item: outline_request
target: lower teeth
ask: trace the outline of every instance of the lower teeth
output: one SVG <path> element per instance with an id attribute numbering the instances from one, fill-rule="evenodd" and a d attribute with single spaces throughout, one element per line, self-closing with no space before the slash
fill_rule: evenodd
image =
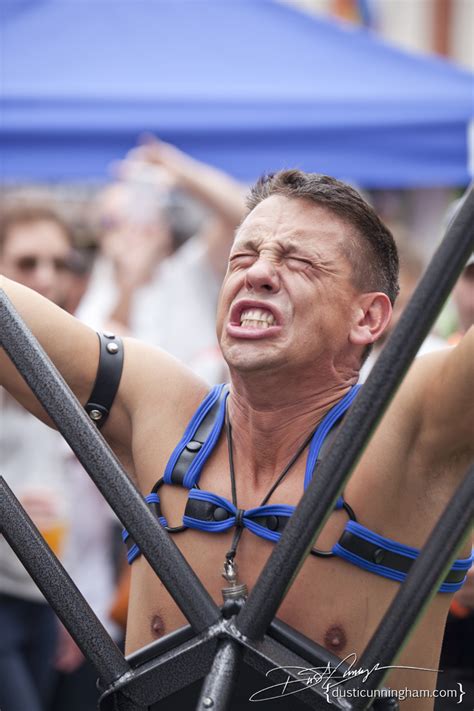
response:
<path id="1" fill-rule="evenodd" d="M 254 320 L 245 319 L 241 324 L 242 327 L 253 328 L 262 328 L 264 329 L 269 327 L 269 326 L 268 322 L 264 321 Z"/>

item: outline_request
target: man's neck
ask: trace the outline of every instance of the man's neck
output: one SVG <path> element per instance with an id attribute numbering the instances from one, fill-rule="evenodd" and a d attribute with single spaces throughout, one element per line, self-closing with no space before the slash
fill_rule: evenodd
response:
<path id="1" fill-rule="evenodd" d="M 263 487 L 272 483 L 311 432 L 315 429 L 324 416 L 349 390 L 356 380 L 335 378 L 332 382 L 318 383 L 295 383 L 285 382 L 284 386 L 276 387 L 274 383 L 269 383 L 267 377 L 258 379 L 238 376 L 232 378 L 231 392 L 229 398 L 228 410 L 232 431 L 236 469 L 252 480 L 256 488 Z"/>

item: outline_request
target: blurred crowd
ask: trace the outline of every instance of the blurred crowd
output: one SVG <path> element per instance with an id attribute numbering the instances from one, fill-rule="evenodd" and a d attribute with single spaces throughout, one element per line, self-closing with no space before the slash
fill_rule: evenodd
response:
<path id="1" fill-rule="evenodd" d="M 230 177 L 149 136 L 114 167 L 114 180 L 95 194 L 81 214 L 81 224 L 65 215 L 63 207 L 52 196 L 32 197 L 26 193 L 9 193 L 0 213 L 0 272 L 35 290 L 96 329 L 140 338 L 171 353 L 211 384 L 226 381 L 227 373 L 215 337 L 215 312 L 218 293 L 235 231 L 245 214 L 245 188 Z M 120 524 L 60 436 L 22 410 L 5 392 L 1 392 L 0 471 L 118 645 L 123 643 L 126 620 L 128 569 L 120 546 Z M 96 675 L 4 540 L 0 538 L 0 708 L 5 711 L 92 711 L 97 705 Z M 472 574 L 452 605 L 443 663 L 461 677 L 465 666 L 474 668 L 474 579 Z M 458 318 L 447 340 L 432 333 L 421 349 L 425 352 L 454 344 L 474 321 L 474 258 L 470 260 L 453 291 L 452 302 Z M 393 329 L 425 266 L 406 237 L 399 240 L 401 259 L 401 291 L 392 322 Z M 361 380 L 367 377 L 384 344 L 376 346 L 363 368 Z"/>

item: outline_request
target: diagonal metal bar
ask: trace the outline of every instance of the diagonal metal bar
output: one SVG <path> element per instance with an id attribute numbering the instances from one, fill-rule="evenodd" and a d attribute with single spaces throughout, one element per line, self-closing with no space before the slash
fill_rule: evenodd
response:
<path id="1" fill-rule="evenodd" d="M 131 669 L 124 657 L 56 557 L 47 545 L 16 497 L 5 482 L 4 478 L 0 476 L 0 531 L 61 620 L 64 624 L 86 657 L 94 666 L 106 684 L 114 683 L 120 678 L 124 680 L 130 677 Z"/>
<path id="2" fill-rule="evenodd" d="M 280 701 L 285 698 L 287 708 L 296 709 L 295 700 L 300 701 L 314 709 L 347 708 L 347 701 L 336 693 L 341 683 L 345 685 L 351 668 L 346 660 L 341 659 L 303 635 L 280 620 L 276 619 L 271 622 L 267 635 L 261 640 L 252 641 L 247 638 L 243 639 L 237 634 L 245 650 L 243 661 L 264 675 L 268 681 L 253 689 L 252 701 L 270 700 L 271 695 Z M 377 703 L 377 711 L 397 711 L 399 705 L 396 699 L 391 696 L 388 690 L 384 690 L 385 694 Z M 232 625 L 228 631 L 233 632 Z M 285 695 L 291 695 L 291 699 Z"/>
<path id="3" fill-rule="evenodd" d="M 196 632 L 200 632 L 218 619 L 221 613 L 210 596 L 171 538 L 145 503 L 140 493 L 128 477 L 118 460 L 94 426 L 64 380 L 15 310 L 4 291 L 0 289 L 0 342 L 22 376 L 30 387 L 101 492 L 139 545 L 144 555 Z"/>
<path id="4" fill-rule="evenodd" d="M 145 651 L 144 660 L 142 649 L 127 659 L 132 666 L 133 674 L 129 679 L 120 680 L 104 691 L 100 701 L 100 708 L 105 711 L 121 709 L 127 699 L 139 707 L 150 708 L 160 708 L 160 701 L 173 694 L 185 689 L 204 677 L 210 670 L 217 651 L 220 636 L 225 633 L 222 620 L 203 632 L 185 640 L 172 647 L 166 648 L 167 642 L 165 638 L 150 645 L 150 649 Z M 178 641 L 181 634 L 176 635 L 172 634 L 173 642 Z M 193 693 L 195 704 L 199 693 Z M 192 708 L 189 704 L 186 708 Z"/>
<path id="5" fill-rule="evenodd" d="M 241 637 L 230 625 L 229 630 L 243 646 L 243 663 L 257 671 L 259 676 L 253 675 L 246 691 L 248 704 L 260 702 L 271 708 L 299 710 L 308 707 L 322 711 L 343 708 L 344 700 L 340 701 L 338 697 L 330 692 L 333 685 L 349 668 L 347 664 L 328 652 L 323 648 L 319 648 L 319 652 L 308 657 L 297 653 L 278 641 L 273 636 L 267 635 L 256 641 Z M 395 711 L 397 707 L 391 706 L 391 711 Z M 287 635 L 283 633 L 283 639 Z"/>
<path id="6" fill-rule="evenodd" d="M 236 622 L 238 629 L 245 635 L 256 638 L 264 634 L 318 534 L 331 512 L 339 494 L 424 339 L 474 247 L 474 188 L 470 188 L 461 208 L 429 265 L 406 309 L 365 384 L 351 408 L 326 457 L 293 514 L 239 615 Z"/>
<path id="7" fill-rule="evenodd" d="M 382 668 L 391 664 L 399 653 L 409 634 L 438 588 L 449 569 L 459 547 L 474 522 L 474 464 L 473 464 L 432 531 L 420 555 L 416 560 L 407 578 L 397 593 L 358 662 L 358 666 L 363 669 L 376 669 L 364 683 L 360 677 L 345 685 L 348 688 L 369 690 L 379 688 L 388 672 Z M 366 709 L 367 697 L 353 701 L 351 709 Z"/>

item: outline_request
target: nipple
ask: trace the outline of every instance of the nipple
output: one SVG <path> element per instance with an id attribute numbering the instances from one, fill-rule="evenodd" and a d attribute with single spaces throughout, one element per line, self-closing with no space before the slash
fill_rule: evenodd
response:
<path id="1" fill-rule="evenodd" d="M 331 625 L 326 632 L 324 638 L 324 646 L 330 651 L 337 653 L 344 649 L 347 643 L 346 635 L 344 630 L 341 626 L 337 625 Z"/>
<path id="2" fill-rule="evenodd" d="M 163 636 L 165 632 L 165 625 L 160 615 L 154 615 L 151 619 L 151 633 L 154 638 L 158 638 Z"/>

